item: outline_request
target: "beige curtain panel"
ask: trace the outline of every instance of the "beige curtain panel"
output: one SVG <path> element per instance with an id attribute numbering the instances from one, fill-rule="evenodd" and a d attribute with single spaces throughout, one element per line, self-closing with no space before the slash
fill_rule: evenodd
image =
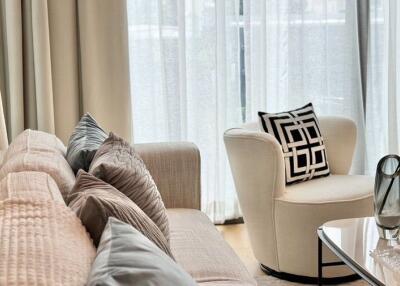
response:
<path id="1" fill-rule="evenodd" d="M 111 130 L 128 140 L 132 140 L 132 124 L 130 96 L 126 0 L 65 0 L 61 1 L 43 0 L 0 0 L 0 89 L 2 96 L 8 134 L 10 140 L 26 128 L 37 129 L 54 133 L 66 143 L 81 114 L 89 111 L 106 130 Z"/>

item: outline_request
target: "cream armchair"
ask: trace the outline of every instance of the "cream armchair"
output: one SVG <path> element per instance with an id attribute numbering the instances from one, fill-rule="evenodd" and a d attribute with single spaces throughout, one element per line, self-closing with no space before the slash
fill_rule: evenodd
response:
<path id="1" fill-rule="evenodd" d="M 355 175 L 347 175 L 351 166 L 356 140 L 356 127 L 354 122 L 348 119 L 340 117 L 320 117 L 321 132 L 324 137 L 331 172 L 330 176 L 292 185 L 286 186 L 285 179 L 283 154 L 279 142 L 272 136 L 259 130 L 258 123 L 254 122 L 246 124 L 241 128 L 230 129 L 225 132 L 224 139 L 239 201 L 250 238 L 253 251 L 263 270 L 269 274 L 288 279 L 310 282 L 317 276 L 317 228 L 326 221 L 345 218 L 369 216 L 373 215 L 373 205 L 372 198 L 374 181 L 372 177 Z M 324 277 L 340 277 L 352 274 L 345 266 L 324 268 Z M 338 260 L 328 250 L 324 250 L 324 262 Z"/>

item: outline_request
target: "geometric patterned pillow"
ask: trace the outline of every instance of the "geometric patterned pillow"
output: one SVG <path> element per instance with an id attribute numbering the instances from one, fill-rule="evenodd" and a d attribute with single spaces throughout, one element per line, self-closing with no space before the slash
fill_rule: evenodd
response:
<path id="1" fill-rule="evenodd" d="M 300 108 L 286 112 L 272 113 L 258 112 L 262 129 L 276 138 L 282 147 L 284 157 L 286 184 L 290 184 L 298 182 L 305 181 L 320 177 L 328 176 L 330 173 L 324 141 L 320 131 L 319 123 L 311 103 Z"/>

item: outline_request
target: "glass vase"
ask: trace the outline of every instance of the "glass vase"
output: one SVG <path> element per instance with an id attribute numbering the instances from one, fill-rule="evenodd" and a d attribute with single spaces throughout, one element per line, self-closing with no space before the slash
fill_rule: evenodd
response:
<path id="1" fill-rule="evenodd" d="M 400 157 L 396 155 L 387 155 L 380 160 L 377 166 L 374 191 L 374 209 L 375 217 L 380 237 L 386 239 L 397 239 L 399 235 L 400 217 Z"/>

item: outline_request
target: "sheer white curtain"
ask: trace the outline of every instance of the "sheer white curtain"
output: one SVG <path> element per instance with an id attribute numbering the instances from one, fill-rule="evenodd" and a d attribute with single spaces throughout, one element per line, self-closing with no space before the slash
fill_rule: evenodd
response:
<path id="1" fill-rule="evenodd" d="M 358 140 L 357 155 L 353 165 L 353 173 L 362 173 L 365 169 L 365 130 L 361 80 L 357 10 L 357 0 L 213 0 L 195 1 L 183 0 L 128 0 L 128 12 L 131 82 L 135 142 L 174 141 L 186 140 L 195 142 L 199 146 L 202 157 L 202 208 L 216 222 L 239 217 L 240 213 L 222 139 L 223 132 L 228 128 L 238 126 L 244 121 L 256 120 L 258 110 L 273 112 L 298 107 L 309 102 L 313 103 L 318 115 L 343 115 L 354 119 L 358 126 Z"/>
<path id="2" fill-rule="evenodd" d="M 255 120 L 258 109 L 273 112 L 299 107 L 309 102 L 313 103 L 318 115 L 342 115 L 352 118 L 358 124 L 358 139 L 357 154 L 353 164 L 353 172 L 361 174 L 364 170 L 364 149 L 365 143 L 363 103 L 362 97 L 358 34 L 357 11 L 357 4 L 355 0 L 244 0 L 246 70 L 246 120 Z"/>
<path id="3" fill-rule="evenodd" d="M 241 112 L 239 52 L 239 0 L 222 1 L 210 0 L 201 1 L 167 0 L 160 1 L 128 0 L 128 11 L 131 83 L 133 106 L 134 138 L 136 142 L 175 141 L 191 141 L 197 144 L 200 150 L 202 159 L 202 209 L 217 223 L 225 220 L 239 217 L 240 213 L 222 139 L 223 132 L 228 128 L 240 125 L 242 121 Z"/>
<path id="4" fill-rule="evenodd" d="M 370 0 L 370 25 L 368 69 L 368 80 L 366 108 L 366 133 L 368 145 L 368 172 L 374 173 L 378 161 L 381 157 L 390 153 L 399 154 L 400 150 L 400 70 L 400 3 L 396 0 Z"/>

